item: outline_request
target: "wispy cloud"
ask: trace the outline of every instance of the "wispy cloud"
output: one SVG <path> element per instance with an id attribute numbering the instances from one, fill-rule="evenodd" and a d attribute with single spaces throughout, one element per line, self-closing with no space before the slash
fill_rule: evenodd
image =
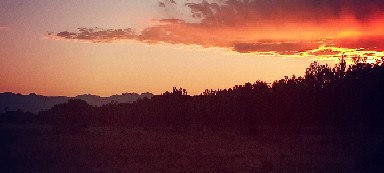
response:
<path id="1" fill-rule="evenodd" d="M 121 40 L 128 40 L 135 39 L 137 36 L 134 31 L 134 30 L 129 28 L 125 29 L 112 29 L 90 28 L 78 28 L 78 32 L 71 32 L 65 31 L 57 33 L 48 33 L 48 37 L 56 39 L 63 39 L 78 40 L 87 41 L 95 43 L 107 43 L 116 41 Z"/>
<path id="2" fill-rule="evenodd" d="M 11 29 L 8 27 L 0 26 L 0 31 L 5 31 Z"/>
<path id="3" fill-rule="evenodd" d="M 159 6 L 159 7 L 163 7 L 164 8 L 171 4 L 176 4 L 176 1 L 174 0 L 163 0 L 158 2 Z"/>
<path id="4" fill-rule="evenodd" d="M 374 49 L 378 51 L 384 50 L 384 24 L 380 21 L 384 21 L 384 0 L 372 0 L 368 1 L 356 0 L 292 0 L 288 1 L 276 0 L 203 0 L 199 2 L 183 1 L 184 5 L 190 12 L 192 17 L 200 21 L 196 23 L 188 22 L 180 18 L 164 19 L 158 19 L 156 25 L 146 28 L 138 33 L 131 29 L 115 29 L 81 28 L 76 32 L 68 32 L 50 33 L 49 36 L 53 38 L 89 41 L 96 43 L 102 42 L 106 43 L 121 40 L 136 40 L 147 43 L 162 43 L 196 45 L 204 47 L 217 47 L 228 48 L 241 53 L 260 52 L 274 52 L 278 54 L 315 55 L 327 54 L 327 51 L 314 53 L 309 50 L 315 50 L 322 46 L 335 47 Z M 181 3 L 173 0 L 163 0 L 158 2 L 160 7 L 165 7 Z M 323 38 L 329 38 L 325 43 Z M 330 51 L 329 55 L 336 54 Z"/>

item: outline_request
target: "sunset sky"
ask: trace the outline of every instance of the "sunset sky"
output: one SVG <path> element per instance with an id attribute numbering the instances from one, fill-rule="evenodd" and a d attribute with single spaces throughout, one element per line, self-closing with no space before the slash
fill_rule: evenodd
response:
<path id="1" fill-rule="evenodd" d="M 307 66 L 315 59 L 324 63 L 335 63 L 342 54 L 368 56 L 371 61 L 384 56 L 384 1 L 380 0 L 205 0 L 82 0 L 57 1 L 53 0 L 0 0 L 0 92 L 35 93 L 46 95 L 59 95 L 74 96 L 87 93 L 106 96 L 128 92 L 150 92 L 157 94 L 171 90 L 173 86 L 186 88 L 190 94 L 198 94 L 207 89 L 227 88 L 247 82 L 254 82 L 258 79 L 269 82 L 294 74 L 303 75 Z"/>

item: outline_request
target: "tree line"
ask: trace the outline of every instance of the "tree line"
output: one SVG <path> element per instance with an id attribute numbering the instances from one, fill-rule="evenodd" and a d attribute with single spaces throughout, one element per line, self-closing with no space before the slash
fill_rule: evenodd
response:
<path id="1" fill-rule="evenodd" d="M 188 95 L 187 90 L 180 88 L 175 88 L 160 95 L 154 96 L 150 99 L 145 98 L 132 103 L 120 103 L 114 102 L 98 107 L 89 105 L 85 101 L 77 99 L 70 100 L 66 103 L 57 105 L 36 115 L 23 113 L 24 117 L 29 117 L 28 121 L 51 124 L 58 131 L 80 131 L 91 126 L 109 126 L 142 127 L 150 128 L 155 127 L 166 128 L 177 130 L 192 128 L 238 129 L 254 134 L 265 131 L 278 133 L 303 132 L 313 129 L 323 133 L 331 130 L 343 132 L 383 133 L 384 114 L 383 105 L 384 71 L 383 58 L 375 63 L 366 63 L 366 58 L 352 57 L 354 64 L 347 66 L 344 55 L 338 64 L 332 67 L 314 62 L 306 69 L 305 76 L 287 76 L 270 84 L 260 81 L 235 86 L 231 88 L 219 90 L 206 90 L 199 95 L 193 96 Z M 10 121 L 10 117 L 3 113 L 1 121 Z"/>

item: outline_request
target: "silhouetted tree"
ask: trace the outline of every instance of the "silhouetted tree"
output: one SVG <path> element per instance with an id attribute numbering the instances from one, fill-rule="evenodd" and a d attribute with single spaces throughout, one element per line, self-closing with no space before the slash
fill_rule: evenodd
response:
<path id="1" fill-rule="evenodd" d="M 92 109 L 93 107 L 88 104 L 83 100 L 77 99 L 70 99 L 67 103 L 61 104 L 56 105 L 52 108 L 43 113 L 50 117 L 51 121 L 49 122 L 52 124 L 55 131 L 60 133 L 61 132 L 66 132 L 75 133 L 83 131 L 84 129 L 88 127 L 92 120 L 92 115 L 91 117 Z"/>
<path id="2" fill-rule="evenodd" d="M 368 132 L 383 133 L 384 113 L 381 104 L 384 94 L 384 68 L 381 61 L 372 65 L 360 60 L 355 60 L 356 64 L 350 65 L 347 70 L 345 56 L 343 55 L 338 63 L 332 68 L 327 65 L 323 65 L 316 62 L 311 63 L 307 69 L 304 77 L 292 75 L 292 77 L 285 76 L 283 79 L 277 80 L 271 84 L 261 81 L 239 85 L 226 89 L 207 89 L 198 96 L 189 96 L 186 89 L 173 87 L 172 92 L 167 92 L 149 99 L 140 99 L 133 103 L 112 103 L 99 107 L 94 108 L 81 100 L 71 100 L 67 103 L 58 105 L 40 114 L 51 118 L 51 124 L 60 131 L 80 131 L 90 125 L 133 126 L 170 128 L 177 131 L 189 127 L 193 124 L 213 128 L 235 128 L 245 130 L 255 134 L 265 131 L 282 133 L 297 132 L 304 132 L 308 129 L 316 129 L 321 132 L 328 128 L 334 128 L 346 132 Z"/>

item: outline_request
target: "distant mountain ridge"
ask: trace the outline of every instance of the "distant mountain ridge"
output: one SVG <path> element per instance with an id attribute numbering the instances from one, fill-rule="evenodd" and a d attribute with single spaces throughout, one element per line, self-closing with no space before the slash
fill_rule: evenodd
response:
<path id="1" fill-rule="evenodd" d="M 100 106 L 115 101 L 119 103 L 131 103 L 139 99 L 148 98 L 152 98 L 153 94 L 148 92 L 140 94 L 134 93 L 124 93 L 120 95 L 113 95 L 109 97 L 103 97 L 89 94 L 79 95 L 75 97 L 57 96 L 47 96 L 39 95 L 32 93 L 28 95 L 23 95 L 18 93 L 7 92 L 3 93 L 0 93 L 0 112 L 21 110 L 30 112 L 37 113 L 42 110 L 48 109 L 52 107 L 57 104 L 66 103 L 70 99 L 80 99 L 85 100 L 88 104 L 96 106 Z"/>

